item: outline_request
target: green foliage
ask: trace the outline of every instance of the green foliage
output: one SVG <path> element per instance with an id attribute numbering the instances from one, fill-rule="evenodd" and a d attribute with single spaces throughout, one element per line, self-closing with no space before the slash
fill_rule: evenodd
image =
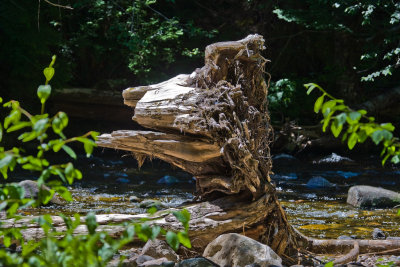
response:
<path id="1" fill-rule="evenodd" d="M 24 149 L 19 147 L 6 148 L 5 146 L 0 146 L 0 172 L 6 180 L 9 172 L 14 170 L 18 166 L 24 169 L 39 172 L 37 183 L 39 192 L 37 199 L 25 198 L 25 191 L 20 185 L 13 183 L 0 184 L 0 211 L 6 210 L 8 218 L 17 223 L 21 217 L 16 215 L 19 209 L 31 206 L 36 207 L 47 204 L 56 193 L 66 201 L 72 201 L 72 195 L 64 185 L 71 184 L 77 179 L 82 179 L 82 173 L 70 162 L 59 164 L 51 164 L 47 155 L 51 152 L 58 152 L 62 150 L 71 158 L 76 159 L 77 155 L 68 144 L 75 142 L 81 143 L 88 157 L 92 154 L 96 139 L 99 133 L 92 131 L 77 137 L 68 138 L 62 133 L 68 124 L 68 116 L 63 112 L 59 112 L 52 117 L 44 111 L 44 105 L 51 93 L 51 88 L 48 84 L 55 72 L 53 66 L 57 57 L 53 56 L 52 62 L 43 72 L 46 79 L 44 85 L 39 86 L 37 94 L 42 106 L 42 111 L 40 115 L 33 115 L 21 107 L 18 101 L 12 100 L 3 104 L 9 111 L 4 120 L 4 124 L 0 123 L 1 134 L 22 131 L 17 139 L 24 143 L 36 143 L 36 153 L 30 154 Z M 186 209 L 172 213 L 182 224 L 184 229 L 176 233 L 162 229 L 158 226 L 152 225 L 150 219 L 139 221 L 126 222 L 122 225 L 125 229 L 119 238 L 114 238 L 101 230 L 93 212 L 86 215 L 84 222 L 88 233 L 77 235 L 73 233 L 82 227 L 80 215 L 76 214 L 71 219 L 60 213 L 67 230 L 59 233 L 50 215 L 44 215 L 37 218 L 33 223 L 38 223 L 46 236 L 37 242 L 24 240 L 21 230 L 25 227 L 1 228 L 0 222 L 0 237 L 3 241 L 4 246 L 8 248 L 14 243 L 20 243 L 22 250 L 19 254 L 3 248 L 0 249 L 0 266 L 106 266 L 118 250 L 134 240 L 135 236 L 144 241 L 156 238 L 161 235 L 165 236 L 168 243 L 174 250 L 178 249 L 180 244 L 190 248 L 191 244 L 188 235 L 190 214 Z M 43 185 L 47 185 L 50 189 L 46 189 Z M 156 210 L 150 210 L 151 214 Z M 125 258 L 121 257 L 121 261 Z"/>
<path id="2" fill-rule="evenodd" d="M 269 106 L 270 109 L 275 109 L 288 108 L 289 106 L 292 102 L 294 97 L 294 93 L 296 88 L 296 83 L 293 81 L 286 78 L 285 79 L 281 79 L 275 82 L 271 82 L 271 84 L 268 90 L 268 94 Z"/>
<path id="3" fill-rule="evenodd" d="M 308 30 L 325 31 L 333 31 L 340 35 L 338 38 L 358 40 L 354 44 L 352 53 L 360 53 L 358 62 L 352 66 L 360 77 L 362 81 L 373 81 L 379 77 L 391 75 L 400 64 L 399 56 L 400 52 L 400 38 L 399 34 L 400 18 L 400 5 L 397 1 L 373 0 L 353 1 L 341 0 L 330 1 L 318 0 L 307 0 L 300 4 L 298 1 L 285 1 L 278 4 L 274 11 L 278 18 L 291 23 L 295 23 L 303 26 Z"/>
<path id="4" fill-rule="evenodd" d="M 334 98 L 318 85 L 313 83 L 309 83 L 304 85 L 308 89 L 306 94 L 310 94 L 314 89 L 318 89 L 322 94 L 316 101 L 314 107 L 314 112 L 323 114 L 323 118 L 321 122 L 323 124 L 322 129 L 324 133 L 329 126 L 333 135 L 338 138 L 342 132 L 342 140 L 343 142 L 347 141 L 348 149 L 353 149 L 356 144 L 365 142 L 368 138 L 373 141 L 376 145 L 383 144 L 383 149 L 380 155 L 383 157 L 382 164 L 384 164 L 390 158 L 391 162 L 395 164 L 400 163 L 400 143 L 398 138 L 393 136 L 395 128 L 391 123 L 376 123 L 374 117 L 368 116 L 366 111 L 362 109 L 358 110 L 354 110 L 344 104 L 344 100 Z"/>

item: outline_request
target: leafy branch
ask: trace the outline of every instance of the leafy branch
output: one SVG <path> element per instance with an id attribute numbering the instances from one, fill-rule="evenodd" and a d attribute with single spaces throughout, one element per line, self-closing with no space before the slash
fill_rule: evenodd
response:
<path id="1" fill-rule="evenodd" d="M 324 133 L 329 125 L 332 133 L 335 137 L 339 137 L 342 132 L 342 140 L 343 142 L 347 141 L 348 148 L 352 150 L 357 143 L 363 143 L 369 138 L 377 145 L 382 144 L 383 148 L 381 153 L 383 166 L 390 157 L 390 161 L 395 164 L 400 163 L 400 143 L 399 138 L 392 136 L 395 128 L 391 123 L 376 123 L 374 117 L 367 115 L 367 111 L 363 109 L 355 110 L 344 104 L 344 100 L 335 98 L 318 85 L 314 83 L 309 83 L 304 85 L 307 89 L 308 96 L 314 89 L 318 89 L 323 94 L 315 101 L 314 108 L 314 112 L 323 114 L 323 118 L 321 122 L 323 124 L 322 129 Z"/>

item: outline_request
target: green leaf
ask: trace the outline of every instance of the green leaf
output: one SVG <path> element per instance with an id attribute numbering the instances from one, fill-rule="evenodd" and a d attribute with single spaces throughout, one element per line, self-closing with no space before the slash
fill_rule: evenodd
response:
<path id="1" fill-rule="evenodd" d="M 353 132 L 350 136 L 348 140 L 348 146 L 350 150 L 353 149 L 356 144 L 358 140 L 358 134 L 355 132 Z"/>
<path id="2" fill-rule="evenodd" d="M 361 117 L 361 113 L 357 112 L 350 112 L 349 114 L 349 118 L 353 121 L 357 122 Z"/>
<path id="3" fill-rule="evenodd" d="M 11 244 L 11 237 L 9 236 L 5 236 L 7 235 L 3 236 L 3 243 L 6 248 L 8 248 Z"/>
<path id="4" fill-rule="evenodd" d="M 178 232 L 178 234 L 177 234 L 179 242 L 183 245 L 188 248 L 191 248 L 191 243 L 187 232 Z"/>
<path id="5" fill-rule="evenodd" d="M 308 89 L 307 91 L 307 95 L 311 95 L 309 94 L 316 88 L 316 84 L 310 83 L 306 84 L 303 85 Z"/>
<path id="6" fill-rule="evenodd" d="M 345 112 L 344 112 L 340 113 L 340 114 L 336 116 L 336 118 L 338 125 L 342 126 L 346 121 L 347 115 Z"/>
<path id="7" fill-rule="evenodd" d="M 49 203 L 52 198 L 53 198 L 55 191 L 51 189 L 50 190 L 46 190 L 44 187 L 40 187 L 39 190 L 39 196 L 38 200 L 41 201 L 39 202 L 45 205 Z"/>
<path id="8" fill-rule="evenodd" d="M 97 223 L 95 214 L 93 212 L 89 212 L 86 217 L 85 221 L 89 232 L 91 235 L 95 234 L 95 231 L 98 225 Z"/>
<path id="9" fill-rule="evenodd" d="M 54 186 L 53 188 L 64 200 L 69 201 L 73 201 L 72 196 L 70 192 L 66 187 L 62 186 Z"/>
<path id="10" fill-rule="evenodd" d="M 314 112 L 317 113 L 318 113 L 324 100 L 325 94 L 323 94 L 323 95 L 319 97 L 316 101 L 314 105 Z"/>
<path id="11" fill-rule="evenodd" d="M 36 122 L 33 126 L 33 130 L 37 132 L 38 135 L 45 131 L 46 129 L 47 124 L 49 120 L 48 118 L 43 118 L 45 119 L 41 119 Z"/>
<path id="12" fill-rule="evenodd" d="M 342 131 L 343 125 L 340 125 L 336 119 L 331 125 L 331 130 L 333 134 L 336 138 L 339 136 L 341 131 Z"/>
<path id="13" fill-rule="evenodd" d="M 11 155 L 7 155 L 6 153 L 6 156 L 1 159 L 0 162 L 0 169 L 6 166 L 10 165 L 14 157 Z"/>
<path id="14" fill-rule="evenodd" d="M 333 267 L 334 265 L 333 261 L 327 263 L 323 266 L 326 267 Z"/>
<path id="15" fill-rule="evenodd" d="M 51 86 L 49 85 L 40 85 L 37 90 L 37 94 L 42 104 L 44 104 L 49 97 L 51 93 Z"/>
<path id="16" fill-rule="evenodd" d="M 156 239 L 159 234 L 161 230 L 161 227 L 159 226 L 154 226 L 150 229 L 152 229 L 151 237 L 149 237 L 153 240 Z"/>
<path id="17" fill-rule="evenodd" d="M 21 117 L 21 112 L 17 109 L 14 110 L 12 110 L 8 116 L 4 119 L 4 127 L 6 130 L 11 123 L 13 124 L 18 123 Z"/>
<path id="18" fill-rule="evenodd" d="M 396 155 L 392 157 L 391 162 L 395 164 L 398 164 L 400 162 L 400 158 L 399 155 Z"/>
<path id="19" fill-rule="evenodd" d="M 384 124 L 380 124 L 380 125 L 382 128 L 391 132 L 395 130 L 395 127 L 391 124 L 393 123 L 382 123 Z"/>
<path id="20" fill-rule="evenodd" d="M 55 71 L 53 67 L 48 67 L 44 69 L 43 72 L 44 75 L 46 79 L 46 82 L 49 82 L 52 78 L 54 75 Z"/>
<path id="21" fill-rule="evenodd" d="M 93 151 L 94 145 L 93 141 L 89 140 L 91 142 L 86 142 L 84 143 L 84 147 L 86 154 L 87 157 L 90 157 Z"/>
<path id="22" fill-rule="evenodd" d="M 69 146 L 65 145 L 63 145 L 62 148 L 71 158 L 76 159 L 77 159 L 77 155 L 76 154 Z"/>
<path id="23" fill-rule="evenodd" d="M 371 138 L 376 145 L 377 145 L 384 139 L 388 140 L 392 138 L 392 133 L 391 133 L 386 130 L 377 130 L 372 133 Z"/>
<path id="24" fill-rule="evenodd" d="M 324 112 L 328 109 L 332 109 L 337 103 L 337 101 L 335 100 L 330 100 L 326 102 L 322 105 L 322 113 L 326 113 Z"/>
<path id="25" fill-rule="evenodd" d="M 25 127 L 28 127 L 32 125 L 31 122 L 20 122 L 22 121 L 18 122 L 12 126 L 7 129 L 8 134 L 10 132 L 11 132 L 19 130 Z M 0 140 L 1 142 L 1 138 Z"/>
<path id="26" fill-rule="evenodd" d="M 177 234 L 173 233 L 175 232 L 168 231 L 166 235 L 166 240 L 167 242 L 175 251 L 178 250 L 179 246 L 179 242 Z"/>

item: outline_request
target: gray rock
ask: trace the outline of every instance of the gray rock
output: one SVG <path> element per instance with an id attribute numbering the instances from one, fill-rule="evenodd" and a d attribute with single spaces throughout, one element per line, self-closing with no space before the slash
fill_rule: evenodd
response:
<path id="1" fill-rule="evenodd" d="M 363 209 L 386 208 L 391 208 L 399 204 L 400 204 L 400 194 L 396 192 L 376 187 L 361 185 L 357 186 L 354 186 L 350 188 L 348 192 L 347 203 L 353 206 Z"/>
<path id="2" fill-rule="evenodd" d="M 175 262 L 171 261 L 166 261 L 162 263 L 161 266 L 166 267 L 174 267 L 175 266 Z"/>
<path id="3" fill-rule="evenodd" d="M 150 256 L 146 255 L 140 255 L 134 258 L 137 258 L 135 259 L 138 266 L 139 265 L 145 263 L 143 262 L 154 260 L 154 258 Z"/>
<path id="4" fill-rule="evenodd" d="M 385 239 L 386 237 L 385 233 L 380 229 L 379 228 L 375 228 L 372 233 L 372 238 L 375 239 Z"/>
<path id="5" fill-rule="evenodd" d="M 218 267 L 220 266 L 207 259 L 203 257 L 196 257 L 198 258 L 193 258 L 184 260 L 180 262 L 175 266 L 177 267 Z"/>
<path id="6" fill-rule="evenodd" d="M 131 202 L 135 203 L 140 202 L 140 198 L 139 198 L 136 196 L 130 196 L 129 198 L 129 202 Z"/>
<path id="7" fill-rule="evenodd" d="M 164 241 L 156 239 L 155 241 L 150 240 L 146 243 L 142 250 L 142 254 L 150 256 L 157 259 L 157 258 L 161 258 L 165 257 L 167 260 L 177 262 L 179 259 L 179 257 L 171 247 Z"/>
<path id="8" fill-rule="evenodd" d="M 346 162 L 350 162 L 354 161 L 349 158 L 345 157 L 343 157 L 335 153 L 332 153 L 332 154 L 321 159 L 317 161 L 313 161 L 313 163 L 319 163 L 317 164 L 325 163 L 323 164 L 329 163 L 333 163 Z"/>
<path id="9" fill-rule="evenodd" d="M 29 180 L 25 180 L 18 183 L 18 185 L 19 185 L 24 189 L 25 193 L 24 197 L 27 198 L 38 199 L 39 189 L 38 185 L 36 181 Z M 55 194 L 49 203 L 52 204 L 56 204 L 60 205 L 65 204 L 65 202 L 59 195 Z M 50 191 L 49 190 L 51 189 L 49 187 L 42 185 L 42 190 Z"/>
<path id="10" fill-rule="evenodd" d="M 148 200 L 144 200 L 141 202 L 140 203 L 139 207 L 149 209 L 147 208 L 155 207 L 159 210 L 165 208 L 165 205 L 160 202 L 161 201 L 150 199 L 146 199 Z"/>
<path id="11" fill-rule="evenodd" d="M 266 267 L 272 265 L 282 266 L 282 260 L 270 247 L 245 236 L 234 233 L 221 235 L 211 242 L 206 248 L 203 254 L 203 256 L 209 259 L 219 265 L 224 266 L 228 265 L 231 266 L 244 266 L 255 263 L 260 265 L 262 267 Z"/>
<path id="12" fill-rule="evenodd" d="M 317 176 L 318 177 L 313 177 L 307 182 L 306 186 L 309 188 L 313 189 L 317 189 L 330 188 L 334 186 L 334 184 L 330 183 L 328 180 L 323 177 Z"/>
<path id="13" fill-rule="evenodd" d="M 163 263 L 168 261 L 168 259 L 164 258 L 158 258 L 160 259 L 155 259 L 148 261 L 145 262 L 137 266 L 140 267 L 162 267 L 162 265 Z"/>

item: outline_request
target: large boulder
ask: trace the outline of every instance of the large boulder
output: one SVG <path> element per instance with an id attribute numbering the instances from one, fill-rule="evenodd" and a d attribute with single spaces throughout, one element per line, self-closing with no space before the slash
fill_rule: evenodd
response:
<path id="1" fill-rule="evenodd" d="M 395 206 L 400 204 L 400 194 L 396 192 L 381 188 L 363 185 L 355 186 L 350 188 L 348 192 L 347 203 L 353 206 L 363 209 L 386 208 L 392 208 Z"/>
<path id="2" fill-rule="evenodd" d="M 178 255 L 175 252 L 165 241 L 160 240 L 156 239 L 155 241 L 150 240 L 146 243 L 142 250 L 142 254 L 150 256 L 156 259 L 161 258 L 166 258 L 167 260 L 177 262 L 179 259 Z"/>
<path id="3" fill-rule="evenodd" d="M 27 198 L 38 199 L 39 189 L 38 185 L 36 181 L 29 180 L 25 180 L 20 182 L 17 184 L 23 188 L 25 193 L 24 198 Z M 59 195 L 55 194 L 54 194 L 53 198 L 50 200 L 49 204 L 56 204 L 60 205 L 65 204 L 65 202 Z M 49 190 L 51 189 L 46 186 L 42 185 L 42 190 L 50 191 Z"/>
<path id="4" fill-rule="evenodd" d="M 282 260 L 270 247 L 245 236 L 234 233 L 221 235 L 209 244 L 202 255 L 221 266 L 243 267 L 255 263 L 262 267 L 266 267 L 271 265 L 282 266 Z"/>

